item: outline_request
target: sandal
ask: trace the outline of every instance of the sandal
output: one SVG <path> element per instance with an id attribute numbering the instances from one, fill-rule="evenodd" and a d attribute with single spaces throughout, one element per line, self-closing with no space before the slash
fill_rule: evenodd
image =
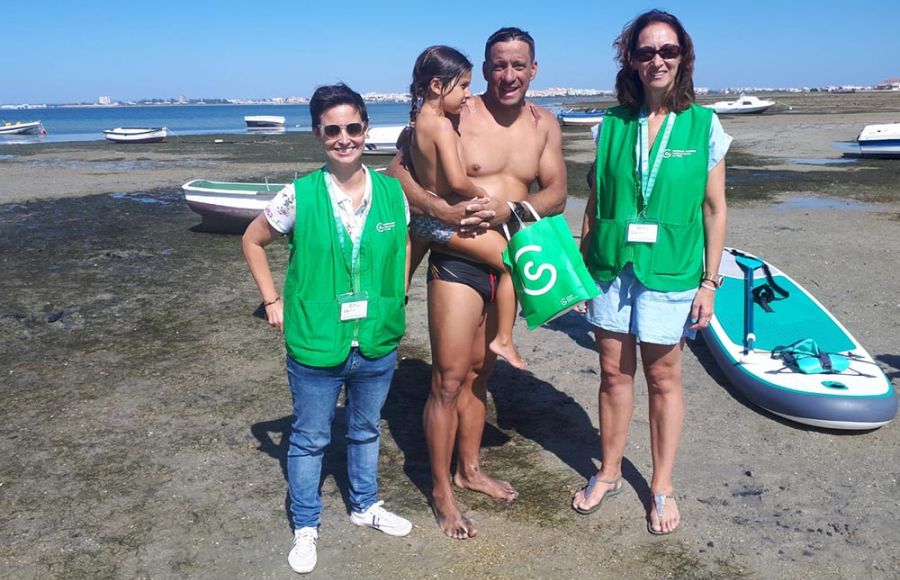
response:
<path id="1" fill-rule="evenodd" d="M 612 481 L 599 479 L 596 475 L 591 477 L 587 485 L 582 489 L 585 499 L 590 493 L 596 484 L 600 483 L 612 486 L 602 497 L 598 503 L 590 508 L 584 509 L 577 507 L 573 504 L 572 507 L 576 512 L 582 515 L 588 515 L 594 513 L 599 509 L 606 498 L 614 496 L 622 492 L 624 488 L 622 477 Z"/>
<path id="2" fill-rule="evenodd" d="M 673 492 L 669 494 L 653 492 L 653 499 L 656 508 L 657 518 L 660 523 L 660 529 L 664 513 L 666 500 L 671 497 L 673 497 Z M 652 510 L 650 515 L 648 515 L 647 524 L 647 528 L 648 532 L 654 535 L 667 535 L 673 533 L 677 528 L 677 526 L 670 531 L 654 530 L 652 526 Z"/>

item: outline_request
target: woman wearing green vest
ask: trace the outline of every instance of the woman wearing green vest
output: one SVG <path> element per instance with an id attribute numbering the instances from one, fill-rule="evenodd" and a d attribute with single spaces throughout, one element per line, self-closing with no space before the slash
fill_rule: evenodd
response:
<path id="1" fill-rule="evenodd" d="M 263 298 L 268 323 L 284 332 L 287 352 L 287 368 L 294 413 L 287 455 L 287 478 L 295 538 L 287 560 L 295 572 L 311 572 L 317 562 L 316 547 L 322 502 L 319 492 L 323 454 L 330 441 L 331 428 L 341 388 L 346 385 L 347 441 L 347 464 L 352 523 L 403 537 L 411 531 L 411 522 L 384 509 L 377 497 L 377 475 L 380 435 L 380 416 L 394 372 L 399 341 L 405 329 L 405 299 L 408 264 L 408 209 L 399 181 L 367 169 L 361 161 L 368 119 L 362 97 L 343 84 L 317 88 L 310 102 L 313 132 L 326 154 L 326 166 L 299 179 L 282 190 L 248 228 L 243 238 L 243 252 Z M 264 248 L 280 235 L 289 235 L 290 254 L 282 298 L 276 291 Z"/>
<path id="2" fill-rule="evenodd" d="M 596 511 L 605 499 L 623 491 L 622 464 L 633 404 L 638 342 L 648 387 L 651 449 L 653 468 L 647 530 L 654 534 L 669 534 L 679 525 L 680 515 L 674 499 L 673 469 L 684 417 L 681 359 L 684 342 L 710 321 L 719 280 L 717 274 L 726 230 L 725 174 L 724 156 L 730 141 L 711 110 L 694 104 L 692 40 L 675 16 L 652 9 L 628 24 L 614 44 L 620 66 L 615 84 L 620 105 L 608 111 L 600 128 L 594 178 L 582 229 L 582 250 L 587 264 L 604 294 L 588 303 L 587 319 L 594 325 L 601 366 L 599 397 L 602 467 L 573 499 L 573 508 L 584 515 Z"/>

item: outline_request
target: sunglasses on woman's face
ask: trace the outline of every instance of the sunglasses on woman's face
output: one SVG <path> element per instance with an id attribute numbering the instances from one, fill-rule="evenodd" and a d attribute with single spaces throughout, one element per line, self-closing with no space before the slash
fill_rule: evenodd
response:
<path id="1" fill-rule="evenodd" d="M 343 129 L 351 139 L 360 136 L 365 132 L 365 124 L 361 123 L 350 123 L 346 125 L 329 124 L 331 125 L 320 126 L 321 133 L 326 137 L 332 139 L 339 137 Z"/>
<path id="2" fill-rule="evenodd" d="M 634 58 L 640 62 L 648 62 L 654 59 L 657 54 L 664 60 L 673 60 L 681 56 L 681 49 L 679 45 L 666 44 L 657 49 L 650 47 L 643 47 L 639 48 L 634 51 Z"/>

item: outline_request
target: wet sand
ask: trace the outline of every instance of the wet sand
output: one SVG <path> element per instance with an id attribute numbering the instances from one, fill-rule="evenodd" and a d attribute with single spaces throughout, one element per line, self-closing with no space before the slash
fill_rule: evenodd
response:
<path id="1" fill-rule="evenodd" d="M 211 143 L 212 137 L 182 138 L 160 147 L 129 148 L 101 143 L 0 147 L 0 178 L 0 521 L 0 578 L 292 578 L 285 556 L 291 540 L 285 505 L 284 466 L 290 411 L 280 336 L 250 314 L 260 301 L 242 259 L 238 237 L 198 232 L 199 218 L 185 207 L 177 186 L 190 179 L 286 178 L 318 164 L 307 134 L 278 137 L 278 141 L 231 135 L 226 150 Z M 427 502 L 430 479 L 420 420 L 430 376 L 423 268 L 410 291 L 409 327 L 384 417 L 381 487 L 387 504 L 416 524 L 409 538 L 395 539 L 353 526 L 347 516 L 343 409 L 338 411 L 333 445 L 326 454 L 319 564 L 311 578 L 546 578 L 616 577 L 671 578 L 888 578 L 900 576 L 899 431 L 894 423 L 872 432 L 846 433 L 801 427 L 759 411 L 731 390 L 701 341 L 685 352 L 687 418 L 676 471 L 676 495 L 684 521 L 675 536 L 650 537 L 644 524 L 650 467 L 645 384 L 640 377 L 626 464 L 627 491 L 590 517 L 577 516 L 567 504 L 598 461 L 596 391 L 600 376 L 588 325 L 572 313 L 530 333 L 520 321 L 515 338 L 533 373 L 525 375 L 500 362 L 493 376 L 483 466 L 519 486 L 521 498 L 507 506 L 464 491 L 458 496 L 481 527 L 477 540 L 447 541 L 435 527 Z M 900 382 L 898 249 L 900 245 L 900 160 L 819 167 L 790 160 L 839 157 L 828 142 L 851 138 L 859 123 L 898 120 L 892 111 L 796 112 L 723 121 L 735 140 L 728 243 L 767 257 L 812 291 L 863 343 L 898 387 Z M 566 131 L 571 191 L 578 193 L 585 164 L 583 134 Z M 574 231 L 580 226 L 583 200 L 571 199 L 566 212 Z M 285 244 L 275 245 L 271 260 L 280 266 L 286 258 Z"/>

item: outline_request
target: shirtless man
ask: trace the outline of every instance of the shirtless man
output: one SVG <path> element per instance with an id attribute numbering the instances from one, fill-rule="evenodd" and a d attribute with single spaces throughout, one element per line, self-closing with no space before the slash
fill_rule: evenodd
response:
<path id="1" fill-rule="evenodd" d="M 461 114 L 460 135 L 467 175 L 492 197 L 455 203 L 427 193 L 414 180 L 397 155 L 387 172 L 400 179 L 413 212 L 430 216 L 469 236 L 506 222 L 513 217 L 506 201 L 517 202 L 527 199 L 541 216 L 560 213 L 566 204 L 566 169 L 562 153 L 561 129 L 552 113 L 525 101 L 525 94 L 537 71 L 533 40 L 528 33 L 516 28 L 503 28 L 492 35 L 486 43 L 483 75 L 489 86 L 483 95 L 473 97 Z M 446 535 L 460 540 L 476 536 L 476 525 L 459 511 L 451 484 L 450 466 L 455 442 L 457 446 L 457 468 L 451 483 L 509 502 L 518 494 L 510 483 L 496 479 L 480 470 L 480 450 L 485 418 L 486 384 L 496 358 L 488 347 L 496 332 L 495 313 L 490 300 L 495 276 L 486 266 L 451 254 L 445 247 L 433 243 L 429 264 L 428 305 L 433 364 L 432 383 L 423 418 L 433 478 L 432 505 L 439 526 Z M 525 218 L 526 209 L 518 203 L 516 213 Z M 540 190 L 529 195 L 530 188 L 536 181 Z"/>

